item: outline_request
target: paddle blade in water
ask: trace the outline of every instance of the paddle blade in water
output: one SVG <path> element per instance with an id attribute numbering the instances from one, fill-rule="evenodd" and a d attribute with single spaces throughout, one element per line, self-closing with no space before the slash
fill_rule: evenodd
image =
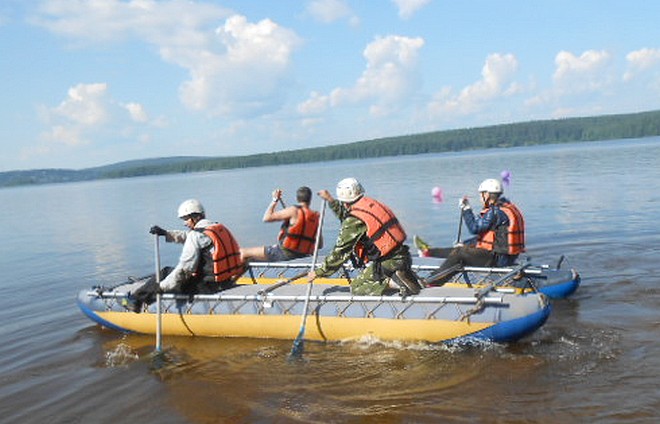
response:
<path id="1" fill-rule="evenodd" d="M 290 354 L 290 358 L 299 358 L 302 356 L 304 349 L 304 342 L 303 338 L 299 336 L 294 340 Z"/>

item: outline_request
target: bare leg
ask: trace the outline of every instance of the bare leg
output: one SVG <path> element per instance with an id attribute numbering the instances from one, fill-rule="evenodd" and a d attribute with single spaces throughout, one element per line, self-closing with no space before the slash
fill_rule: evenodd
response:
<path id="1" fill-rule="evenodd" d="M 244 262 L 257 261 L 266 261 L 267 257 L 265 251 L 265 246 L 261 246 L 257 247 L 241 248 L 240 250 L 241 256 L 241 260 Z"/>

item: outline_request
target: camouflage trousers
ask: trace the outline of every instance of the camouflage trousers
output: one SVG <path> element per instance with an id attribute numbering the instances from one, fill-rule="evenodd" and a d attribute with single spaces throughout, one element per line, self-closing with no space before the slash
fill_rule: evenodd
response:
<path id="1" fill-rule="evenodd" d="M 381 295 L 388 287 L 389 276 L 398 270 L 410 270 L 412 260 L 409 253 L 408 247 L 404 245 L 387 258 L 377 262 L 370 262 L 359 275 L 351 281 L 351 293 L 354 295 L 369 295 L 377 296 Z"/>

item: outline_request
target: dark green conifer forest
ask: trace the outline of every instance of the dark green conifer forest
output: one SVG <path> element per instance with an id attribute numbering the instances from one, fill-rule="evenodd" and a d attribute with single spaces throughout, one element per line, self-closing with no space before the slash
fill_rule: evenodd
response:
<path id="1" fill-rule="evenodd" d="M 58 169 L 48 169 L 25 171 L 0 172 L 0 187 L 34 184 L 57 183 L 98 179 L 121 178 L 152 175 L 209 171 L 223 169 L 241 168 L 301 163 L 323 162 L 339 160 L 422 154 L 535 145 L 651 137 L 660 135 L 660 110 L 642 113 L 537 121 L 405 135 L 314 148 L 231 157 L 179 157 L 137 160 L 80 170 Z"/>

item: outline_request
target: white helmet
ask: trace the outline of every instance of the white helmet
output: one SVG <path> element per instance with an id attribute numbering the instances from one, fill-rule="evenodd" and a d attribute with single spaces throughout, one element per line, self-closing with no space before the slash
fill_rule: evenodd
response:
<path id="1" fill-rule="evenodd" d="M 188 199 L 181 203 L 178 209 L 178 217 L 182 219 L 192 214 L 202 214 L 200 215 L 206 214 L 202 205 L 198 200 L 194 199 Z"/>
<path id="2" fill-rule="evenodd" d="M 347 203 L 351 203 L 357 200 L 364 194 L 364 190 L 362 186 L 358 180 L 354 178 L 346 178 L 337 183 L 336 191 L 337 197 L 339 201 Z"/>
<path id="3" fill-rule="evenodd" d="M 503 191 L 502 185 L 499 180 L 493 179 L 486 179 L 480 184 L 478 188 L 478 192 L 486 192 L 496 194 L 501 194 Z"/>

